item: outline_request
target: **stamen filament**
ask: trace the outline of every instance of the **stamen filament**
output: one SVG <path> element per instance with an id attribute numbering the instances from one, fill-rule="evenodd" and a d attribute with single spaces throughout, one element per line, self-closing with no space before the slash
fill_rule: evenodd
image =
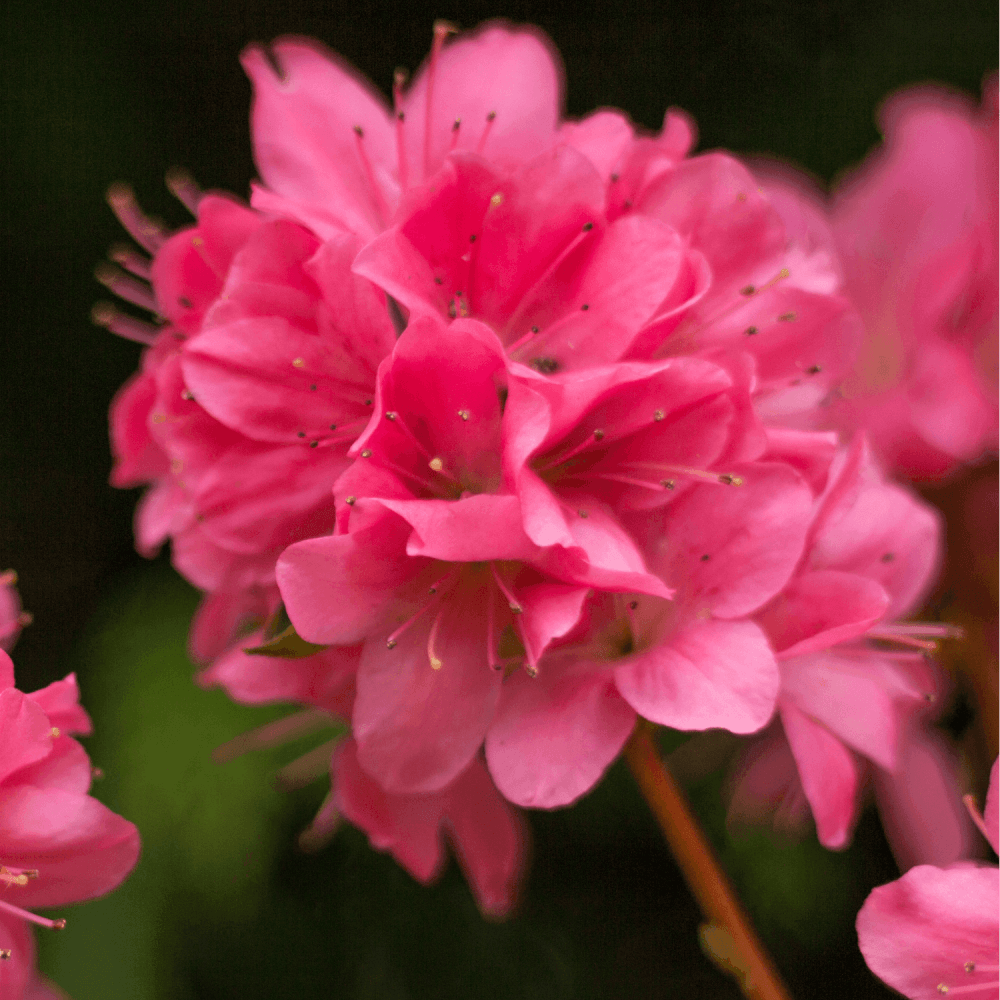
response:
<path id="1" fill-rule="evenodd" d="M 564 454 L 550 460 L 544 465 L 537 467 L 535 471 L 541 473 L 552 469 L 567 462 L 581 453 L 604 441 L 604 431 L 596 430 L 586 438 Z"/>
<path id="2" fill-rule="evenodd" d="M 20 908 L 0 899 L 0 911 L 6 911 L 17 917 L 44 927 L 57 930 L 62 929 L 65 925 L 66 921 L 62 918 L 53 920 L 43 917 Z"/>
<path id="3" fill-rule="evenodd" d="M 439 20 L 434 23 L 432 47 L 426 87 L 423 156 L 423 174 L 425 181 L 430 173 L 430 156 L 432 125 L 433 99 L 436 74 L 436 64 L 445 39 L 456 31 L 455 27 L 444 20 Z"/>
<path id="4" fill-rule="evenodd" d="M 515 614 L 519 614 L 523 612 L 523 608 L 510 589 L 502 581 L 496 569 L 495 563 L 491 561 L 490 566 L 493 577 L 499 589 L 507 599 L 511 611 Z"/>
<path id="5" fill-rule="evenodd" d="M 157 312 L 157 304 L 150 286 L 146 283 L 130 276 L 117 268 L 106 264 L 100 264 L 95 270 L 95 278 L 115 295 L 141 308 L 153 313 Z"/>
<path id="6" fill-rule="evenodd" d="M 443 665 L 443 661 L 437 656 L 434 644 L 441 619 L 445 610 L 442 608 L 435 617 L 428 636 L 427 645 L 427 654 L 429 663 L 432 669 L 436 670 L 440 670 Z"/>
<path id="7" fill-rule="evenodd" d="M 567 244 L 522 297 L 508 324 L 508 329 L 521 326 L 521 318 L 524 311 L 531 302 L 535 293 L 551 276 L 563 262 L 588 235 L 594 229 L 583 229 Z M 568 317 L 564 316 L 551 327 L 546 329 L 541 336 L 546 337 L 553 329 L 557 329 Z M 576 309 L 567 315 L 576 316 Z"/>
<path id="8" fill-rule="evenodd" d="M 124 184 L 117 183 L 108 188 L 107 197 L 109 205 L 121 224 L 137 243 L 151 254 L 155 254 L 163 245 L 168 238 L 162 227 L 144 214 L 138 204 L 131 188 Z"/>
<path id="9" fill-rule="evenodd" d="M 332 754 L 342 737 L 337 737 L 314 748 L 280 769 L 275 777 L 275 783 L 282 791 L 291 791 L 305 786 L 328 772 Z"/>
<path id="10" fill-rule="evenodd" d="M 313 708 L 288 715 L 283 718 L 256 728 L 240 735 L 216 748 L 211 755 L 215 763 L 225 763 L 250 752 L 289 742 L 315 731 L 333 724 L 331 717 L 325 712 Z"/>
<path id="11" fill-rule="evenodd" d="M 166 184 L 169 190 L 188 210 L 193 216 L 197 217 L 199 204 L 203 194 L 200 188 L 188 172 L 178 167 L 169 168 L 166 174 Z"/>
<path id="12" fill-rule="evenodd" d="M 662 463 L 639 461 L 623 463 L 623 467 L 630 467 L 638 470 L 649 469 L 695 479 L 702 481 L 728 485 L 742 485 L 742 479 L 730 473 L 715 473 L 702 470 Z"/>
<path id="13" fill-rule="evenodd" d="M 113 261 L 134 275 L 147 281 L 151 279 L 151 261 L 137 252 L 132 247 L 122 244 L 117 244 L 111 248 L 109 255 Z"/>
<path id="14" fill-rule="evenodd" d="M 393 88 L 393 101 L 396 123 L 396 137 L 398 172 L 401 191 L 406 192 L 408 185 L 408 177 L 407 162 L 404 138 L 404 130 L 405 114 L 402 109 L 403 97 L 403 88 L 405 84 L 407 75 L 404 69 L 396 69 L 394 73 Z"/>
<path id="15" fill-rule="evenodd" d="M 972 794 L 964 794 L 962 800 L 974 824 L 988 842 L 991 840 L 982 815 L 979 811 L 975 798 Z M 986 968 L 977 964 L 976 968 L 982 970 Z"/>
<path id="16" fill-rule="evenodd" d="M 496 117 L 496 112 L 489 112 L 486 117 L 486 123 L 475 150 L 477 154 L 481 154 L 491 131 Z"/>
<path id="17" fill-rule="evenodd" d="M 156 340 L 161 328 L 152 324 L 137 319 L 119 311 L 111 303 L 99 302 L 92 308 L 91 318 L 95 325 L 101 326 L 118 336 L 146 346 L 151 346 Z"/>
<path id="18" fill-rule="evenodd" d="M 388 209 L 382 189 L 376 179 L 373 167 L 367 153 L 364 142 L 364 130 L 359 126 L 355 126 L 356 148 L 366 180 L 371 190 L 380 221 L 384 226 L 388 219 Z"/>

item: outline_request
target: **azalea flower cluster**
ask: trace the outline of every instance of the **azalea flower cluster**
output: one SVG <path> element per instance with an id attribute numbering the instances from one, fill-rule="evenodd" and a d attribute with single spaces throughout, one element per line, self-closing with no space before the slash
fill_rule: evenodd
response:
<path id="1" fill-rule="evenodd" d="M 921 446 L 902 413 L 926 415 L 913 376 L 876 420 L 846 406 L 861 343 L 872 352 L 872 313 L 882 317 L 920 369 L 926 337 L 964 373 L 960 390 L 979 422 L 925 420 L 935 473 L 990 446 L 988 389 L 971 398 L 980 346 L 996 345 L 995 242 L 995 199 L 969 252 L 937 234 L 950 271 L 917 252 L 886 274 L 859 274 L 867 250 L 850 215 L 881 181 L 857 182 L 832 220 L 800 183 L 751 169 L 726 153 L 693 154 L 694 124 L 670 110 L 658 135 L 646 135 L 616 111 L 561 121 L 559 68 L 546 40 L 534 31 L 493 24 L 448 42 L 449 26 L 437 25 L 430 58 L 409 86 L 397 76 L 391 108 L 349 68 L 311 42 L 285 40 L 243 53 L 254 90 L 253 141 L 260 178 L 247 205 L 175 175 L 171 184 L 197 221 L 171 236 L 144 216 L 127 188 L 112 189 L 111 206 L 148 256 L 123 248 L 99 277 L 118 295 L 155 315 L 153 324 L 101 306 L 98 321 L 146 345 L 141 370 L 112 404 L 115 486 L 150 484 L 135 518 L 139 550 L 152 555 L 169 538 L 175 567 L 206 594 L 191 631 L 202 680 L 245 702 L 291 701 L 304 707 L 267 738 L 348 719 L 351 734 L 301 763 L 301 773 L 330 769 L 332 789 L 305 840 L 320 843 L 343 814 L 424 882 L 441 870 L 446 832 L 484 913 L 503 914 L 512 906 L 525 850 L 517 807 L 562 807 L 590 790 L 621 750 L 639 717 L 678 729 L 757 733 L 740 772 L 734 810 L 778 809 L 796 822 L 811 814 L 824 845 L 848 843 L 867 767 L 895 775 L 939 692 L 940 678 L 923 654 L 948 627 L 907 622 L 928 590 L 940 555 L 940 520 L 917 496 L 888 480 L 860 430 L 870 426 L 877 449 L 892 465 Z M 895 305 L 916 283 L 926 295 L 912 324 Z M 996 138 L 965 109 L 967 129 Z"/>

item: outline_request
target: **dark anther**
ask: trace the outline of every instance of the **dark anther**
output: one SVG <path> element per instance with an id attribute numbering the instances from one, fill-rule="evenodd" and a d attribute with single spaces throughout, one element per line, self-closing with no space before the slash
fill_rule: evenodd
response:
<path id="1" fill-rule="evenodd" d="M 746 336 L 752 336 L 757 334 L 758 330 L 757 326 L 749 326 L 745 331 Z"/>
<path id="2" fill-rule="evenodd" d="M 749 296 L 754 294 L 756 290 L 754 285 L 750 284 L 740 289 L 740 294 L 745 296 Z"/>
<path id="3" fill-rule="evenodd" d="M 590 232 L 593 228 L 593 222 L 586 222 L 582 228 L 583 232 Z"/>
<path id="4" fill-rule="evenodd" d="M 360 138 L 364 138 L 364 131 L 361 126 L 357 124 L 353 126 L 354 133 Z"/>
<path id="5" fill-rule="evenodd" d="M 710 555 L 708 554 L 704 554 L 700 557 L 700 561 L 705 562 L 709 561 L 710 559 Z"/>
<path id="6" fill-rule="evenodd" d="M 559 367 L 558 361 L 552 358 L 544 357 L 538 357 L 533 359 L 529 362 L 530 366 L 542 374 L 551 374 L 557 371 Z"/>

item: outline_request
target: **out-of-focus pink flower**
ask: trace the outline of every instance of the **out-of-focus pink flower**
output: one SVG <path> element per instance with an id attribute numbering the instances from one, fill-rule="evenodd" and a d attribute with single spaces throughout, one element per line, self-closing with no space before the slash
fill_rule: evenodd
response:
<path id="1" fill-rule="evenodd" d="M 23 610 L 19 593 L 16 588 L 18 578 L 15 571 L 8 570 L 0 574 L 0 650 L 9 651 L 16 642 L 23 628 L 32 622 L 31 614 Z"/>
<path id="2" fill-rule="evenodd" d="M 944 869 L 926 865 L 911 868 L 901 879 L 873 890 L 858 915 L 857 926 L 860 948 L 870 969 L 890 986 L 913 1000 L 942 995 L 975 997 L 984 1000 L 1000 996 L 998 977 L 998 912 L 1000 905 L 1000 884 L 997 867 L 960 863 Z M 978 821 L 995 852 L 998 846 L 997 823 L 997 762 L 992 768 L 984 818 Z"/>
<path id="3" fill-rule="evenodd" d="M 997 447 L 998 188 L 997 77 L 987 80 L 980 108 L 964 96 L 935 87 L 910 88 L 890 97 L 878 115 L 886 142 L 836 189 L 830 213 L 834 238 L 843 263 L 847 290 L 867 327 L 859 360 L 830 413 L 843 429 L 865 429 L 886 467 L 914 479 L 935 479 Z"/>
<path id="4" fill-rule="evenodd" d="M 778 707 L 781 727 L 794 759 L 801 793 L 779 750 L 770 743 L 749 750 L 741 766 L 748 785 L 735 791 L 730 815 L 758 812 L 763 804 L 751 805 L 752 789 L 765 790 L 772 806 L 794 817 L 801 816 L 801 794 L 810 805 L 821 843 L 834 848 L 846 845 L 854 823 L 863 772 L 858 754 L 890 773 L 897 770 L 900 742 L 912 717 L 923 712 L 937 693 L 937 677 L 923 656 L 937 637 L 950 634 L 947 626 L 895 623 L 920 602 L 939 560 L 939 524 L 933 510 L 902 489 L 884 481 L 861 436 L 836 459 L 823 494 L 817 499 L 804 555 L 788 585 L 756 618 L 776 651 L 781 677 Z M 764 772 L 771 764 L 777 768 L 770 779 Z"/>
<path id="5" fill-rule="evenodd" d="M 134 866 L 140 852 L 137 829 L 87 794 L 91 781 L 91 762 L 73 735 L 91 732 L 90 720 L 79 704 L 75 676 L 71 675 L 27 696 L 14 687 L 13 665 L 8 655 L 0 650 L 0 885 L 0 994 L 7 1000 L 24 1000 L 48 989 L 34 972 L 34 946 L 29 924 L 59 929 L 66 922 L 39 917 L 31 909 L 59 906 L 105 894 L 116 886 Z"/>

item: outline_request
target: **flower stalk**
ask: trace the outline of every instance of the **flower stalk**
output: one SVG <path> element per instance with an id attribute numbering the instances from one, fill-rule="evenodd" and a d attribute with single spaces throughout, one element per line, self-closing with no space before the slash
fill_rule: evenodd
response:
<path id="1" fill-rule="evenodd" d="M 625 748 L 625 758 L 641 791 L 658 823 L 689 887 L 707 919 L 701 933 L 702 945 L 720 965 L 733 974 L 748 1000 L 791 1000 L 791 995 L 757 937 L 680 790 L 667 769 L 652 739 L 653 726 L 641 718 Z"/>

